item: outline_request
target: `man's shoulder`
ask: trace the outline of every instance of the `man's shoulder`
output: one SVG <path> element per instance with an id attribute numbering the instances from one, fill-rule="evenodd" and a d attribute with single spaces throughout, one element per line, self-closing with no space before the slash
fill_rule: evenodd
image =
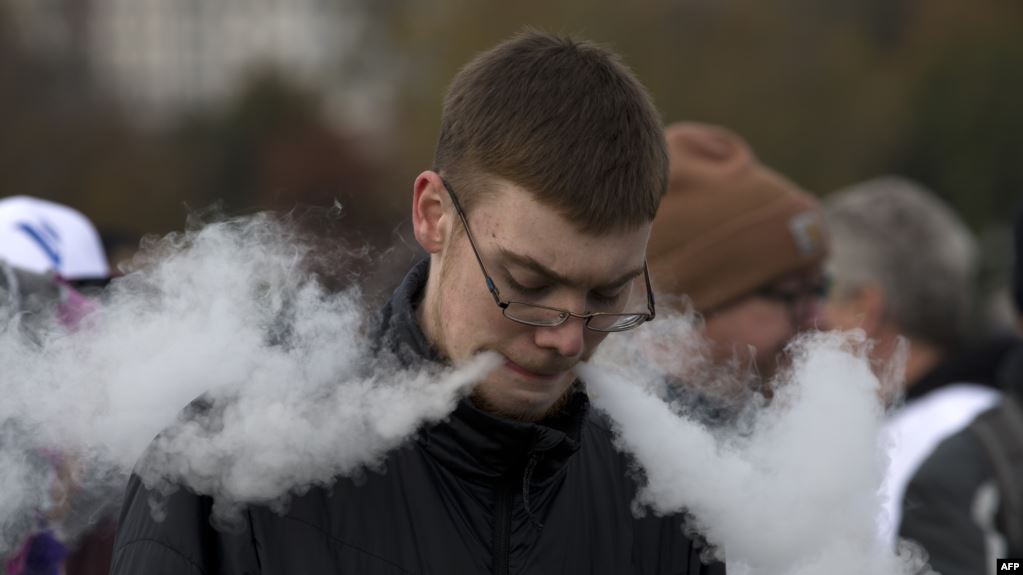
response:
<path id="1" fill-rule="evenodd" d="M 591 433 L 595 433 L 604 440 L 611 441 L 614 436 L 613 424 L 607 415 L 602 411 L 595 409 L 589 409 L 584 425 L 586 429 Z"/>
<path id="2" fill-rule="evenodd" d="M 205 569 L 203 552 L 205 533 L 210 522 L 211 501 L 184 488 L 165 492 L 147 487 L 138 475 L 132 475 L 127 486 L 113 552 L 112 574 L 117 575 L 141 572 L 165 573 L 167 569 L 177 569 L 182 573 L 202 573 Z M 157 563 L 166 564 L 157 568 Z"/>
<path id="3" fill-rule="evenodd" d="M 890 426 L 910 432 L 919 432 L 937 428 L 954 427 L 961 428 L 980 412 L 994 405 L 1001 395 L 999 391 L 988 386 L 966 382 L 961 382 L 946 386 L 908 403 L 892 415 Z"/>
<path id="4" fill-rule="evenodd" d="M 995 390 L 975 384 L 964 383 L 946 386 L 908 404 L 894 413 L 886 426 L 886 432 L 894 447 L 892 454 L 895 466 L 904 465 L 910 470 L 914 469 L 946 438 L 961 431 L 980 413 L 996 404 L 1001 395 Z"/>
<path id="5" fill-rule="evenodd" d="M 642 469 L 632 455 L 622 450 L 617 439 L 617 432 L 614 425 L 604 413 L 597 411 L 591 411 L 583 425 L 581 440 L 582 444 L 577 456 L 580 460 L 575 467 L 588 483 L 594 484 L 594 488 L 608 496 L 614 493 L 619 503 L 628 508 L 630 515 L 634 500 L 644 482 Z"/>
<path id="6" fill-rule="evenodd" d="M 945 491 L 968 491 L 979 486 L 993 475 L 993 470 L 979 439 L 971 429 L 967 428 L 951 435 L 942 441 L 919 467 L 911 481 L 911 489 L 928 488 L 935 488 Z"/>
<path id="7" fill-rule="evenodd" d="M 587 415 L 582 427 L 581 439 L 582 443 L 582 454 L 600 457 L 617 462 L 625 462 L 628 458 L 627 454 L 621 451 L 616 442 L 616 431 L 614 425 L 607 415 L 600 411 L 591 409 Z"/>

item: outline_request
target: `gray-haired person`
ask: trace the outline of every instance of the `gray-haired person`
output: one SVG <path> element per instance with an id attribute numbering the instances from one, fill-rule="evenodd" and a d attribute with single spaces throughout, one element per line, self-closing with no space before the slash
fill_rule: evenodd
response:
<path id="1" fill-rule="evenodd" d="M 1018 343 L 997 365 L 998 382 L 1006 393 L 998 405 L 980 415 L 965 429 L 947 438 L 920 467 L 909 483 L 903 503 L 903 518 L 899 531 L 899 536 L 918 542 L 927 551 L 932 567 L 944 575 L 969 575 L 996 572 L 996 558 L 1023 557 L 1023 416 L 1023 345 Z M 1023 210 L 1016 218 L 1014 290 L 1019 330 L 1023 333 Z"/>
<path id="2" fill-rule="evenodd" d="M 890 407 L 886 428 L 890 465 L 885 484 L 886 512 L 880 529 L 885 536 L 893 537 L 899 521 L 899 503 L 910 475 L 942 439 L 964 427 L 976 414 L 994 404 L 999 395 L 994 386 L 994 374 L 988 350 L 974 354 L 974 281 L 978 253 L 973 235 L 949 207 L 925 187 L 900 177 L 885 177 L 861 183 L 831 195 L 825 202 L 832 239 L 832 254 L 828 266 L 833 281 L 824 314 L 829 327 L 841 329 L 862 329 L 873 342 L 871 358 L 883 382 L 898 383 L 883 390 Z M 905 367 L 901 378 L 884 373 L 894 367 Z"/>

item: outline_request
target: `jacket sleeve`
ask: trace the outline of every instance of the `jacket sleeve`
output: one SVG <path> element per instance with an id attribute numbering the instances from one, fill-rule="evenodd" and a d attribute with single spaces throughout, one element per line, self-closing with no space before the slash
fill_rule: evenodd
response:
<path id="1" fill-rule="evenodd" d="M 900 537 L 919 543 L 928 554 L 931 567 L 943 575 L 972 575 L 988 572 L 988 549 L 995 511 L 996 500 L 984 497 L 984 490 L 992 487 L 990 469 L 984 457 L 982 447 L 970 433 L 964 430 L 943 442 L 918 470 L 909 483 L 903 502 L 902 520 L 899 531 Z"/>
<path id="2" fill-rule="evenodd" d="M 219 532 L 211 523 L 212 500 L 182 488 L 168 497 L 158 496 L 146 488 L 138 477 L 133 475 L 129 482 L 121 514 L 112 560 L 111 575 L 235 575 L 254 575 L 259 573 L 258 559 L 248 529 L 233 529 L 228 532 Z"/>
<path id="3" fill-rule="evenodd" d="M 717 561 L 708 564 L 701 562 L 698 550 L 695 554 L 695 561 L 691 561 L 690 570 L 688 571 L 694 575 L 726 575 L 725 563 Z"/>
<path id="4" fill-rule="evenodd" d="M 726 569 L 724 563 L 717 562 L 709 565 L 704 565 L 700 575 L 726 575 Z"/>

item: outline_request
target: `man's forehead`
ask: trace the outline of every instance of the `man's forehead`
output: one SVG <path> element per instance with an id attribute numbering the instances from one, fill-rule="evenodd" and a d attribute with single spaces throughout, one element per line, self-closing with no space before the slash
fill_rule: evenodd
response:
<path id="1" fill-rule="evenodd" d="M 507 181 L 497 180 L 497 186 L 479 202 L 469 217 L 471 227 L 495 257 L 501 257 L 503 263 L 528 268 L 567 285 L 575 284 L 602 285 L 619 280 L 624 275 L 634 276 L 642 273 L 650 227 L 649 223 L 629 231 L 617 231 L 600 234 L 583 233 L 572 221 L 537 199 L 528 190 Z"/>
<path id="2" fill-rule="evenodd" d="M 611 287 L 623 284 L 643 274 L 644 266 L 643 260 L 629 266 L 631 262 L 620 265 L 600 265 L 595 258 L 586 258 L 572 266 L 562 265 L 556 260 L 549 264 L 544 262 L 544 253 L 534 257 L 526 253 L 520 253 L 501 246 L 498 250 L 499 256 L 506 265 L 525 269 L 539 275 L 552 282 L 573 287 Z"/>

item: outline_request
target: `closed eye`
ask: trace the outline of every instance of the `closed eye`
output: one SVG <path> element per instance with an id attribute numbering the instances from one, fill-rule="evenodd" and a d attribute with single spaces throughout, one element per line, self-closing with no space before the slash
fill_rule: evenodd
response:
<path id="1" fill-rule="evenodd" d="M 625 293 L 626 289 L 621 289 L 612 294 L 608 294 L 599 292 L 591 292 L 590 299 L 595 303 L 599 305 L 608 306 L 613 305 L 619 302 Z"/>
<path id="2" fill-rule="evenodd" d="M 524 296 L 534 297 L 540 297 L 547 293 L 550 289 L 550 285 L 542 285 L 532 286 L 524 285 L 516 281 L 509 275 L 506 281 L 512 290 Z"/>

